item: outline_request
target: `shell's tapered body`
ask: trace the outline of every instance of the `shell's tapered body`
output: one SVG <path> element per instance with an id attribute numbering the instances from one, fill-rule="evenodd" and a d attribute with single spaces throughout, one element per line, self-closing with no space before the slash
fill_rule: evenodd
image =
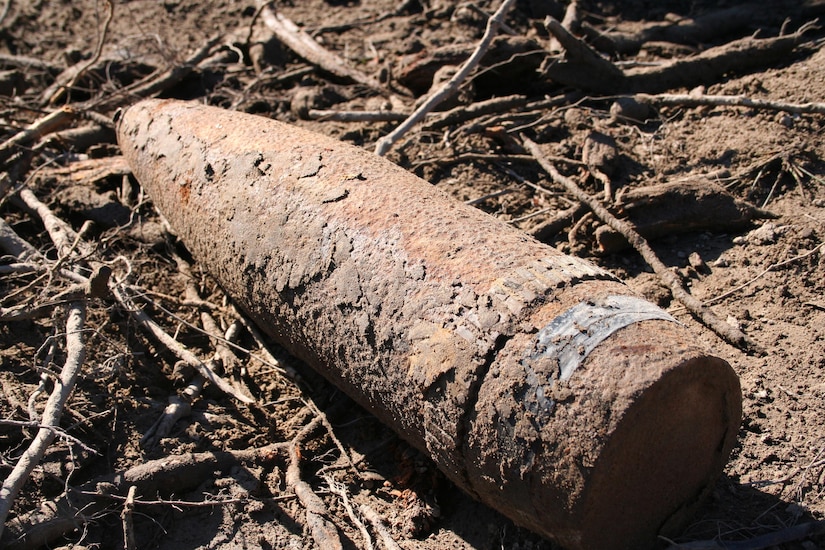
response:
<path id="1" fill-rule="evenodd" d="M 460 204 L 410 173 L 370 153 L 294 127 L 255 116 L 174 101 L 146 100 L 126 109 L 118 123 L 118 141 L 136 176 L 188 248 L 260 327 L 428 455 L 456 485 L 521 524 L 573 548 L 635 548 L 654 545 L 658 531 L 676 528 L 721 471 L 735 440 L 742 409 L 738 379 L 728 364 L 695 346 L 691 334 L 661 310 L 640 299 L 607 272 L 549 247 L 473 208 Z"/>

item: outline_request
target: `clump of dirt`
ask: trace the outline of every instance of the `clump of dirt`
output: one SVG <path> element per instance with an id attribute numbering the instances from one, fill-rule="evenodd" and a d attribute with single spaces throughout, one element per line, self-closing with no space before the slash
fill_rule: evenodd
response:
<path id="1" fill-rule="evenodd" d="M 327 382 L 257 334 L 168 228 L 120 160 L 110 121 L 117 109 L 148 95 L 181 98 L 276 118 L 370 149 L 409 113 L 439 78 L 448 77 L 473 52 L 498 1 L 458 4 L 439 0 L 277 3 L 276 11 L 302 28 L 318 44 L 379 84 L 374 88 L 322 69 L 273 36 L 255 2 L 142 1 L 110 4 L 103 0 L 11 3 L 0 21 L 0 130 L 4 141 L 66 104 L 75 111 L 37 135 L 0 145 L 0 206 L 4 224 L 31 247 L 18 248 L 0 232 L 0 385 L 0 448 L 3 479 L 33 441 L 55 378 L 74 353 L 66 344 L 66 321 L 80 297 L 76 274 L 127 289 L 128 302 L 84 290 L 86 357 L 54 440 L 13 503 L 3 537 L 22 533 L 48 516 L 48 503 L 74 503 L 85 510 L 49 544 L 109 548 L 308 548 L 323 540 L 297 486 L 316 494 L 344 547 L 387 546 L 385 535 L 404 548 L 553 548 L 554 544 L 525 530 L 460 492 L 424 457 Z M 716 51 L 726 66 L 682 73 L 699 77 L 665 92 L 688 97 L 741 96 L 791 104 L 777 107 L 629 101 L 634 90 L 621 76 L 595 90 L 570 51 L 555 50 L 543 18 L 564 19 L 566 2 L 518 2 L 480 67 L 450 102 L 394 145 L 388 157 L 448 193 L 565 251 L 594 261 L 670 312 L 694 333 L 698 342 L 729 362 L 741 379 L 745 416 L 730 463 L 699 514 L 677 542 L 735 542 L 771 535 L 774 547 L 810 550 L 825 545 L 825 440 L 819 427 L 825 420 L 825 180 L 822 109 L 794 107 L 825 101 L 825 54 L 817 27 L 794 34 L 823 11 L 819 2 L 692 3 L 580 2 L 572 31 L 624 74 L 660 70 L 669 63 L 701 63 Z M 606 243 L 604 224 L 556 185 L 519 144 L 522 136 L 536 141 L 558 169 L 631 223 L 642 210 L 660 222 L 650 244 L 691 293 L 754 341 L 749 352 L 727 344 L 682 307 L 639 256 L 620 239 Z M 636 190 L 669 186 L 708 191 L 711 201 L 741 201 L 749 215 L 735 220 L 698 210 L 683 222 L 667 200 L 644 202 Z M 139 309 L 255 404 L 246 407 L 210 383 L 198 390 L 195 369 L 147 333 L 134 311 Z M 80 236 L 62 248 L 21 198 L 27 188 Z M 774 40 L 772 49 L 738 56 L 749 40 Z M 335 112 L 370 112 L 371 120 L 341 121 Z M 163 428 L 154 425 L 171 409 L 181 416 Z M 182 476 L 169 469 L 183 456 L 190 462 Z M 126 504 L 130 483 L 143 491 Z M 159 488 L 145 480 L 170 480 Z"/>

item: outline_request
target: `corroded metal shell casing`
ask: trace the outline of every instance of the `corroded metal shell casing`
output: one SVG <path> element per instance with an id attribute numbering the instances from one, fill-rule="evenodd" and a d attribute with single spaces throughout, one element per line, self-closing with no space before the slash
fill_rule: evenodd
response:
<path id="1" fill-rule="evenodd" d="M 654 545 L 658 533 L 676 528 L 722 470 L 736 437 L 742 411 L 738 378 L 727 363 L 697 347 L 689 331 L 663 311 L 639 298 L 608 272 L 551 248 L 475 209 L 458 202 L 408 172 L 368 152 L 304 130 L 255 116 L 170 100 L 145 100 L 127 109 L 118 122 L 118 141 L 135 175 L 191 252 L 262 329 L 431 457 L 456 485 L 518 523 L 572 548 L 637 548 Z"/>

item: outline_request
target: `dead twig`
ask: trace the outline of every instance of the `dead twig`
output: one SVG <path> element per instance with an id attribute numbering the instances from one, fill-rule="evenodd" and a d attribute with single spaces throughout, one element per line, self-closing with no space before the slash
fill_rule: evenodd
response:
<path id="1" fill-rule="evenodd" d="M 439 104 L 454 94 L 479 63 L 489 47 L 505 17 L 515 3 L 515 0 L 504 0 L 497 11 L 488 19 L 485 31 L 479 43 L 471 55 L 454 75 L 423 102 L 406 120 L 390 133 L 377 141 L 375 149 L 375 153 L 380 156 L 384 156 L 392 147 L 395 143 Z"/>
<path id="2" fill-rule="evenodd" d="M 134 531 L 133 514 L 135 503 L 135 498 L 137 487 L 134 485 L 130 485 L 121 515 L 124 533 L 124 550 L 134 550 L 137 548 Z"/>
<path id="3" fill-rule="evenodd" d="M 494 162 L 503 160 L 514 161 L 521 161 L 534 162 L 534 159 L 528 155 L 502 155 L 486 153 L 479 153 L 470 152 L 451 155 L 443 157 L 434 157 L 423 159 L 412 164 L 409 168 L 413 170 L 422 166 L 434 164 L 444 167 L 456 164 L 464 164 L 476 161 L 489 162 Z M 577 161 L 572 162 L 577 163 Z"/>
<path id="4" fill-rule="evenodd" d="M 705 301 L 704 304 L 707 305 L 718 302 L 748 287 L 769 273 L 777 270 L 785 266 L 813 255 L 819 251 L 825 249 L 825 242 L 822 242 L 810 250 L 783 261 L 775 263 L 770 265 L 757 275 L 751 279 L 711 299 Z"/>
<path id="5" fill-rule="evenodd" d="M 2 537 L 6 519 L 11 509 L 15 498 L 27 480 L 31 472 L 38 464 L 56 436 L 56 432 L 48 428 L 59 426 L 64 407 L 74 388 L 77 377 L 84 362 L 86 351 L 82 336 L 85 321 L 86 307 L 84 300 L 70 304 L 66 325 L 66 360 L 44 409 L 41 422 L 45 426 L 40 429 L 30 445 L 18 460 L 11 472 L 0 487 L 0 537 Z"/>
<path id="6" fill-rule="evenodd" d="M 84 450 L 92 454 L 99 455 L 98 451 L 82 442 L 81 440 L 71 435 L 65 430 L 57 426 L 46 425 L 40 422 L 34 421 L 19 421 L 7 419 L 0 419 L 0 425 L 15 426 L 23 428 L 46 429 L 54 432 L 56 436 L 78 446 Z"/>
<path id="7" fill-rule="evenodd" d="M 571 0 L 568 5 L 560 25 L 564 29 L 570 33 L 576 32 L 580 24 L 578 0 Z M 547 47 L 548 51 L 553 52 L 561 51 L 564 47 L 556 35 L 553 35 Z"/>
<path id="8" fill-rule="evenodd" d="M 370 534 L 364 523 L 355 511 L 350 500 L 348 492 L 345 485 L 335 480 L 330 474 L 324 477 L 331 492 L 339 497 L 344 508 L 353 524 L 358 528 L 363 540 L 363 547 L 367 550 L 374 550 L 374 545 Z"/>
<path id="9" fill-rule="evenodd" d="M 528 97 L 521 95 L 510 95 L 512 96 L 496 97 L 467 105 L 463 105 L 450 110 L 443 113 L 439 113 L 437 118 L 422 125 L 422 129 L 429 131 L 435 130 L 468 121 L 481 116 L 517 109 L 528 104 Z"/>
<path id="10" fill-rule="evenodd" d="M 483 195 L 474 199 L 465 200 L 464 203 L 470 205 L 474 205 L 482 203 L 489 199 L 494 198 L 515 192 L 515 189 L 510 188 L 506 188 L 494 192 Z"/>
<path id="11" fill-rule="evenodd" d="M 658 107 L 675 106 L 691 108 L 692 107 L 707 106 L 742 107 L 765 110 L 780 111 L 797 114 L 825 114 L 825 103 L 815 102 L 797 103 L 751 98 L 741 95 L 734 96 L 712 95 L 666 94 L 654 95 L 650 94 L 637 94 L 627 97 L 640 103 Z"/>
<path id="12" fill-rule="evenodd" d="M 2 28 L 2 25 L 6 18 L 10 10 L 11 4 L 12 4 L 12 0 L 5 0 L 3 8 L 2 13 L 0 13 L 0 28 Z"/>
<path id="13" fill-rule="evenodd" d="M 260 498 L 245 497 L 212 499 L 200 501 L 196 501 L 175 499 L 167 499 L 161 498 L 150 500 L 135 498 L 133 504 L 143 506 L 153 506 L 199 508 L 213 508 L 219 506 L 224 506 L 234 504 L 243 504 L 251 501 L 266 502 L 282 502 L 298 498 L 293 494 L 286 494 L 274 497 Z M 118 495 L 107 494 L 106 498 L 125 501 L 126 497 Z M 83 494 L 94 496 L 100 496 L 96 492 L 83 492 Z"/>
<path id="14" fill-rule="evenodd" d="M 239 392 L 246 394 L 251 393 L 244 383 L 240 375 L 240 370 L 241 360 L 233 350 L 236 345 L 226 334 L 221 335 L 221 331 L 214 317 L 209 312 L 203 311 L 200 316 L 204 332 L 208 334 L 212 343 L 215 348 L 215 352 L 213 362 L 221 366 L 225 375 L 230 377 L 231 382 Z"/>
<path id="15" fill-rule="evenodd" d="M 162 414 L 142 437 L 140 441 L 141 446 L 145 448 L 151 448 L 157 445 L 161 440 L 169 435 L 177 421 L 190 415 L 192 408 L 192 403 L 199 398 L 206 380 L 201 374 L 197 374 L 180 393 L 169 397 L 169 403 Z"/>
<path id="16" fill-rule="evenodd" d="M 53 74 L 61 73 L 61 67 L 56 64 L 50 63 L 42 59 L 30 57 L 22 55 L 16 55 L 0 53 L 0 65 L 8 67 L 14 67 L 27 70 L 30 69 L 47 72 Z"/>
<path id="17" fill-rule="evenodd" d="M 333 442 L 340 453 L 341 457 L 354 472 L 357 472 L 356 468 L 344 446 L 336 436 L 332 425 L 329 421 L 325 413 L 318 408 L 313 402 L 308 402 L 307 406 L 324 427 L 328 435 Z"/>
<path id="18" fill-rule="evenodd" d="M 731 541 L 727 542 L 712 540 L 700 541 L 678 544 L 673 544 L 666 550 L 760 550 L 775 547 L 825 533 L 825 520 L 819 520 L 796 525 L 743 541 Z"/>
<path id="19" fill-rule="evenodd" d="M 585 204 L 605 223 L 623 235 L 628 241 L 642 256 L 647 263 L 669 288 L 674 297 L 683 304 L 707 326 L 728 342 L 740 347 L 754 347 L 742 331 L 722 320 L 700 301 L 685 290 L 677 275 L 662 262 L 643 237 L 628 223 L 617 218 L 595 199 L 580 189 L 576 183 L 559 173 L 553 165 L 545 159 L 540 147 L 528 138 L 524 138 L 525 146 L 554 181 L 569 191 L 576 199 Z"/>
<path id="20" fill-rule="evenodd" d="M 307 115 L 310 120 L 315 120 L 345 122 L 390 122 L 401 121 L 407 118 L 408 114 L 389 111 L 340 111 L 328 110 L 310 109 Z"/>
<path id="21" fill-rule="evenodd" d="M 274 443 L 264 447 L 237 451 L 215 451 L 166 457 L 146 462 L 132 468 L 96 478 L 75 489 L 70 488 L 55 501 L 46 502 L 39 508 L 10 520 L 1 543 L 6 550 L 34 549 L 48 544 L 84 524 L 107 507 L 110 500 L 124 500 L 127 487 L 136 486 L 136 495 L 149 495 L 182 493 L 198 485 L 218 471 L 224 471 L 238 463 L 253 460 L 272 460 L 286 450 L 288 443 Z M 174 506 L 183 503 L 179 501 L 146 501 L 135 498 L 135 504 L 161 504 Z M 224 505 L 224 501 L 207 501 L 207 506 Z M 198 503 L 185 503 L 192 506 Z"/>
<path id="22" fill-rule="evenodd" d="M 624 72 L 610 61 L 600 55 L 588 45 L 573 35 L 555 18 L 548 16 L 544 22 L 545 27 L 565 50 L 565 60 L 551 59 L 547 61 L 543 71 L 546 76 L 559 83 L 579 88 L 607 93 L 611 93 L 623 88 Z"/>
<path id="23" fill-rule="evenodd" d="M 258 4 L 261 8 L 261 17 L 265 24 L 276 36 L 283 43 L 300 57 L 320 67 L 325 71 L 334 75 L 354 81 L 380 93 L 385 93 L 384 88 L 376 79 L 358 70 L 351 67 L 340 57 L 324 48 L 309 35 L 303 31 L 293 22 L 272 8 L 272 3 L 259 0 Z"/>
<path id="24" fill-rule="evenodd" d="M 586 206 L 580 203 L 578 203 L 569 208 L 558 213 L 550 219 L 533 229 L 532 236 L 541 242 L 546 242 L 566 227 L 570 226 L 574 221 L 584 215 L 587 210 Z"/>
<path id="25" fill-rule="evenodd" d="M 69 107 L 64 107 L 51 112 L 35 121 L 26 128 L 20 131 L 0 145 L 0 164 L 5 162 L 14 152 L 16 148 L 33 142 L 41 138 L 45 135 L 62 128 L 69 124 L 75 115 L 75 110 Z"/>
<path id="26" fill-rule="evenodd" d="M 383 518 L 375 511 L 370 507 L 366 505 L 362 505 L 358 508 L 361 514 L 372 526 L 377 533 L 383 545 L 386 550 L 402 550 L 398 543 L 394 540 Z"/>
<path id="27" fill-rule="evenodd" d="M 764 67 L 783 60 L 802 43 L 802 35 L 816 26 L 814 22 L 802 26 L 796 33 L 765 39 L 757 39 L 749 37 L 706 50 L 694 56 L 675 60 L 660 66 L 628 70 L 625 74 L 626 90 L 653 93 L 681 87 L 692 88 L 699 84 L 717 82 L 723 75 L 732 71 L 743 73 L 760 67 Z M 607 93 L 615 93 L 618 88 L 614 88 Z"/>
<path id="28" fill-rule="evenodd" d="M 634 32 L 609 31 L 605 32 L 586 23 L 582 23 L 582 31 L 596 48 L 604 52 L 635 55 L 645 43 L 654 41 L 681 44 L 697 44 L 706 43 L 727 35 L 739 29 L 748 27 L 759 11 L 748 5 L 738 5 L 710 11 L 694 18 L 682 17 L 675 21 L 667 20 L 646 24 Z"/>
<path id="29" fill-rule="evenodd" d="M 228 382 L 219 376 L 193 353 L 179 343 L 156 323 L 141 309 L 137 307 L 131 295 L 124 285 L 113 285 L 112 294 L 140 327 L 168 349 L 177 357 L 197 370 L 204 378 L 224 392 L 245 404 L 253 403 L 254 399 L 245 395 L 238 391 Z"/>
<path id="30" fill-rule="evenodd" d="M 306 523 L 316 544 L 320 548 L 336 550 L 342 550 L 343 546 L 336 526 L 328 519 L 329 513 L 325 504 L 314 492 L 309 484 L 301 478 L 300 465 L 300 446 L 304 438 L 308 436 L 321 422 L 321 417 L 316 415 L 314 419 L 301 429 L 292 441 L 289 447 L 289 463 L 286 473 L 286 483 L 294 491 L 306 513 Z"/>
<path id="31" fill-rule="evenodd" d="M 105 0 L 107 8 L 107 15 L 103 24 L 103 28 L 100 34 L 97 46 L 91 58 L 81 66 L 76 69 L 71 71 L 72 74 L 66 74 L 68 81 L 64 84 L 60 78 L 43 93 L 44 102 L 52 106 L 56 103 L 75 86 L 81 77 L 99 61 L 108 32 L 109 27 L 114 15 L 114 4 L 112 0 Z"/>
<path id="32" fill-rule="evenodd" d="M 252 337 L 261 352 L 265 356 L 261 359 L 256 357 L 250 353 L 250 357 L 254 357 L 261 362 L 273 368 L 282 375 L 292 382 L 299 382 L 301 378 L 295 368 L 278 360 L 268 348 L 266 339 L 257 326 L 253 324 L 235 304 L 231 304 L 231 308 L 237 315 L 238 320 Z"/>
<path id="33" fill-rule="evenodd" d="M 90 100 L 84 104 L 83 111 L 93 109 L 100 111 L 106 111 L 120 106 L 136 98 L 152 97 L 176 85 L 194 70 L 197 65 L 207 57 L 215 46 L 220 44 L 223 38 L 220 34 L 208 40 L 188 58 L 182 62 L 163 70 L 159 70 L 139 81 L 128 86 L 121 88 L 110 94 Z"/>
<path id="34" fill-rule="evenodd" d="M 91 251 L 86 243 L 80 243 L 77 233 L 65 222 L 54 214 L 44 203 L 40 201 L 28 187 L 24 187 L 19 192 L 19 197 L 22 203 L 39 217 L 50 237 L 56 246 L 59 257 L 63 258 L 67 258 L 76 247 L 85 255 Z"/>
<path id="35" fill-rule="evenodd" d="M 28 262 L 42 259 L 41 253 L 27 241 L 18 236 L 12 227 L 7 224 L 3 218 L 0 218 L 0 250 L 16 258 L 21 262 Z"/>

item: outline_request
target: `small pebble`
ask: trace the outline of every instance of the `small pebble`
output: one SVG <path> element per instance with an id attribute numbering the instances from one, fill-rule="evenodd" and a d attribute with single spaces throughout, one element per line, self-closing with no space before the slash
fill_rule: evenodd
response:
<path id="1" fill-rule="evenodd" d="M 785 113 L 778 116 L 778 122 L 783 126 L 789 129 L 793 128 L 794 124 L 794 119 L 789 115 Z"/>
<path id="2" fill-rule="evenodd" d="M 611 105 L 610 110 L 611 118 L 614 120 L 628 121 L 641 123 L 646 121 L 651 115 L 650 107 L 646 104 L 638 101 L 631 97 L 624 97 L 618 99 Z"/>
<path id="3" fill-rule="evenodd" d="M 708 266 L 698 252 L 694 251 L 688 257 L 688 262 L 697 272 L 702 274 L 706 274 L 710 272 Z"/>
<path id="4" fill-rule="evenodd" d="M 734 244 L 741 244 L 764 245 L 775 243 L 780 236 L 786 232 L 788 226 L 780 226 L 772 222 L 768 222 L 758 228 L 751 231 L 744 236 L 740 236 L 733 239 Z"/>

